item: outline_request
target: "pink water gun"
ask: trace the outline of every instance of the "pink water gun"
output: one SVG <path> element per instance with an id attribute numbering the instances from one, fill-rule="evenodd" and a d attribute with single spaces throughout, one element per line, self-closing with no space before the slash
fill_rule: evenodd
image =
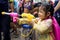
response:
<path id="1" fill-rule="evenodd" d="M 13 20 L 14 23 L 18 22 L 17 21 L 17 17 L 18 19 L 19 15 L 18 13 L 10 12 L 12 13 L 2 12 L 2 14 L 10 15 L 10 16 Z"/>

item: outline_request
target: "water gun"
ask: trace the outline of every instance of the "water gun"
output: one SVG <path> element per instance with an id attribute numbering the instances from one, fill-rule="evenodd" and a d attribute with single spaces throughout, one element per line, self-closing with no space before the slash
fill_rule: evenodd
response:
<path id="1" fill-rule="evenodd" d="M 2 12 L 2 15 L 9 15 L 12 19 L 15 24 L 17 21 L 18 16 L 19 18 L 19 14 L 18 13 L 10 12 L 12 13 Z"/>
<path id="2" fill-rule="evenodd" d="M 3 15 L 5 15 L 5 14 L 10 16 L 11 17 L 12 17 L 14 23 L 16 23 L 18 19 L 22 20 L 19 18 L 18 17 L 18 16 L 22 16 L 24 19 L 24 16 L 26 16 L 26 17 L 30 22 L 33 18 L 33 16 L 29 14 L 26 15 L 27 14 L 21 15 L 20 15 L 17 13 L 11 12 L 13 13 L 2 12 Z M 26 37 L 27 37 L 32 33 L 32 29 L 33 30 L 31 25 L 26 24 L 22 24 L 22 27 L 28 29 L 28 28 L 31 29 L 29 33 L 27 35 L 21 34 L 21 36 Z"/>
<path id="3" fill-rule="evenodd" d="M 30 14 L 24 13 L 21 15 L 23 18 L 27 18 L 29 20 L 27 21 L 32 21 L 33 18 L 35 18 L 32 14 L 28 13 Z"/>

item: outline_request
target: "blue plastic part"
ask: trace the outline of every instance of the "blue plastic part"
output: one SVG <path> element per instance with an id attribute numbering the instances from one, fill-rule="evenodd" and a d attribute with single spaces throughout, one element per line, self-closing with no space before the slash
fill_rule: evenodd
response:
<path id="1" fill-rule="evenodd" d="M 22 24 L 22 27 L 27 29 L 31 29 L 33 27 L 30 25 L 26 24 Z"/>

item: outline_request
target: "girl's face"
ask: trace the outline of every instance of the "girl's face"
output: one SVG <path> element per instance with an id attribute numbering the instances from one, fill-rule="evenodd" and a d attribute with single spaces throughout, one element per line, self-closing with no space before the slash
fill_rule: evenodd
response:
<path id="1" fill-rule="evenodd" d="M 26 8 L 24 8 L 24 13 L 28 13 L 30 11 Z"/>
<path id="2" fill-rule="evenodd" d="M 45 17 L 45 12 L 42 7 L 39 7 L 39 11 L 38 16 L 41 20 L 44 20 L 46 16 Z"/>

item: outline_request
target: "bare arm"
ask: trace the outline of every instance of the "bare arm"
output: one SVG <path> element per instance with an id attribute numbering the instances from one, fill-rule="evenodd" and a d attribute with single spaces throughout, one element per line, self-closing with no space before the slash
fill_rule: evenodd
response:
<path id="1" fill-rule="evenodd" d="M 10 5 L 12 13 L 13 11 L 14 13 L 14 6 L 13 1 Z"/>
<path id="2" fill-rule="evenodd" d="M 60 8 L 60 0 L 57 5 L 54 9 L 54 13 L 55 12 Z"/>

